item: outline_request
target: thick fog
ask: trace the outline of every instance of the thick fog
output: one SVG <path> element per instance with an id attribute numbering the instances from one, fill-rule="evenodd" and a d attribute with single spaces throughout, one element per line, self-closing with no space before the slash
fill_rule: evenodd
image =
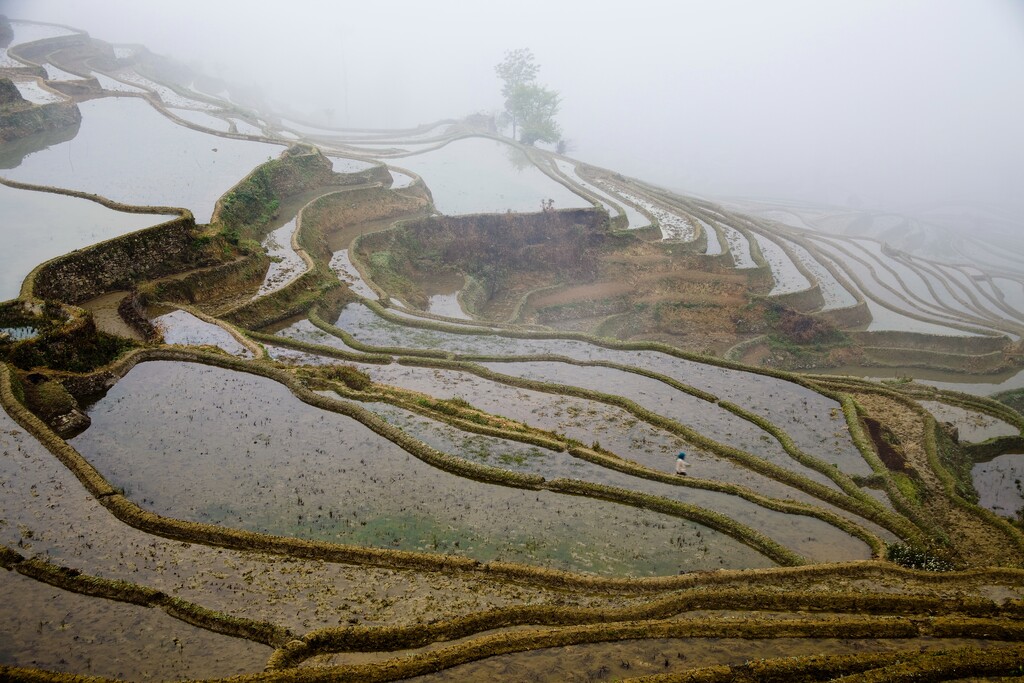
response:
<path id="1" fill-rule="evenodd" d="M 269 101 L 312 122 L 323 122 L 330 108 L 336 126 L 400 127 L 502 108 L 494 66 L 508 49 L 530 47 L 541 67 L 538 80 L 562 94 L 561 124 L 572 156 L 678 190 L 712 197 L 750 196 L 911 210 L 949 201 L 987 203 L 1018 214 L 1024 211 L 1024 6 L 1019 0 L 809 0 L 668 2 L 546 2 L 475 3 L 430 0 L 265 2 L 210 0 L 178 0 L 166 3 L 130 0 L 6 0 L 0 7 L 9 17 L 68 23 L 109 42 L 134 42 L 242 85 L 258 85 Z"/>

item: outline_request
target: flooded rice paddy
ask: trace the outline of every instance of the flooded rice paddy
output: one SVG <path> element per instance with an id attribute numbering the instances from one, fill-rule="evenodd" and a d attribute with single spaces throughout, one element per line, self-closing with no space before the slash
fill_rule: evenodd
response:
<path id="1" fill-rule="evenodd" d="M 986 642 L 963 639 L 889 639 L 781 638 L 766 640 L 752 640 L 732 638 L 681 638 L 677 639 L 649 639 L 612 643 L 584 644 L 503 655 L 463 665 L 437 673 L 410 679 L 416 683 L 468 682 L 473 681 L 513 679 L 542 683 L 584 683 L 625 680 L 632 678 L 679 675 L 698 667 L 735 666 L 764 659 L 818 655 L 822 653 L 855 655 L 863 652 L 908 651 L 916 653 L 924 649 L 952 648 L 973 645 L 985 646 Z"/>
<path id="2" fill-rule="evenodd" d="M 1019 429 L 1001 420 L 979 412 L 969 410 L 935 401 L 920 401 L 921 405 L 933 414 L 937 420 L 953 424 L 958 430 L 960 441 L 978 443 L 1000 436 L 1009 436 L 1019 434 Z"/>
<path id="3" fill-rule="evenodd" d="M 484 363 L 485 367 L 511 376 L 579 387 L 601 392 L 611 392 L 632 400 L 641 406 L 691 428 L 713 440 L 753 454 L 772 463 L 826 485 L 835 485 L 829 478 L 794 461 L 783 449 L 780 443 L 756 425 L 714 404 L 683 393 L 659 381 L 646 377 L 633 375 L 625 378 L 618 370 L 600 367 L 579 367 L 567 364 L 547 362 L 519 362 L 515 363 Z M 861 458 L 865 473 L 871 472 Z"/>
<path id="4" fill-rule="evenodd" d="M 735 265 L 737 269 L 755 268 L 757 265 L 754 261 L 750 251 L 749 241 L 740 231 L 728 225 L 720 224 Z"/>
<path id="5" fill-rule="evenodd" d="M 838 561 L 870 558 L 869 548 L 849 535 L 823 521 L 814 518 L 783 513 L 761 507 L 737 496 L 716 491 L 677 486 L 628 475 L 575 458 L 564 452 L 560 453 L 500 438 L 465 433 L 450 425 L 432 420 L 387 404 L 369 404 L 369 408 L 387 420 L 439 450 L 457 453 L 462 457 L 504 469 L 540 475 L 548 479 L 567 478 L 649 494 L 716 511 L 762 533 L 812 561 Z M 701 459 L 691 454 L 691 459 L 696 463 L 694 477 Z"/>
<path id="6" fill-rule="evenodd" d="M 350 418 L 305 406 L 282 386 L 265 379 L 213 368 L 173 362 L 150 362 L 136 367 L 89 411 L 93 426 L 71 442 L 115 485 L 141 506 L 174 517 L 271 533 L 397 549 L 455 553 L 483 560 L 506 559 L 584 571 L 638 574 L 660 574 L 728 566 L 764 566 L 770 563 L 752 549 L 697 524 L 616 504 L 471 482 L 432 468 Z"/>
<path id="7" fill-rule="evenodd" d="M 1024 512 L 1024 453 L 1001 455 L 989 461 L 975 464 L 972 470 L 972 478 L 979 497 L 979 505 L 1003 517 L 1019 520 Z"/>
<path id="8" fill-rule="evenodd" d="M 199 222 L 208 221 L 218 198 L 257 165 L 280 153 L 280 146 L 254 142 L 213 137 L 173 123 L 143 100 L 105 98 L 81 103 L 82 125 L 74 139 L 53 146 L 25 158 L 21 165 L 6 172 L 7 177 L 19 181 L 86 191 L 132 205 L 184 207 L 192 211 Z"/>
<path id="9" fill-rule="evenodd" d="M 116 486 L 141 507 L 167 516 L 299 538 L 517 562 L 608 576 L 645 576 L 773 565 L 765 556 L 726 534 L 675 516 L 606 501 L 481 483 L 428 465 L 352 418 L 304 404 L 284 386 L 261 377 L 195 364 L 162 361 L 139 364 L 88 409 L 93 425 L 71 442 Z M 467 403 L 593 448 L 668 477 L 678 451 L 688 452 L 689 477 L 656 481 L 515 440 L 465 431 L 379 399 L 360 405 L 409 437 L 476 466 L 608 486 L 718 512 L 813 562 L 868 559 L 868 543 L 793 506 L 803 504 L 849 520 L 890 543 L 897 536 L 847 511 L 817 500 L 804 480 L 782 477 L 788 485 L 694 444 L 713 439 L 839 494 L 841 474 L 868 477 L 873 473 L 851 440 L 839 403 L 793 382 L 649 351 L 616 351 L 580 341 L 441 332 L 392 323 L 361 304 L 344 306 L 336 324 L 364 344 L 463 354 L 491 372 L 353 363 L 376 382 Z M 452 575 L 339 565 L 170 541 L 118 523 L 41 445 L 0 412 L 0 542 L 28 557 L 38 556 L 105 577 L 137 582 L 230 615 L 272 621 L 300 632 L 341 624 L 414 624 L 502 606 L 599 604 L 594 595 Z M 0 663 L 136 679 L 224 676 L 262 670 L 270 648 L 193 628 L 161 612 L 69 594 L 13 573 L 0 590 L 8 621 L 0 627 Z M 208 135 L 174 123 L 137 96 L 83 102 L 79 136 L 28 156 L 11 178 L 93 192 L 127 203 L 182 206 L 207 221 L 217 197 L 281 147 Z M 933 332 L 955 322 L 998 327 L 1003 315 L 1024 304 L 1024 284 L 1007 273 L 991 279 L 979 268 L 938 264 L 884 250 L 880 242 L 847 238 L 815 242 L 826 256 L 762 235 L 747 221 L 775 278 L 774 295 L 810 287 L 780 243 L 820 282 L 826 309 L 851 306 L 857 299 L 823 268 L 830 257 L 878 301 L 879 323 Z M 444 213 L 538 211 L 544 198 L 561 208 L 589 205 L 508 144 L 478 137 L 444 143 L 448 122 L 397 132 L 342 131 L 289 122 L 271 134 L 288 141 L 314 135 L 329 141 L 336 154 L 355 153 L 349 143 L 421 172 Z M 770 643 L 717 639 L 652 640 L 544 650 L 492 658 L 422 680 L 530 676 L 538 680 L 601 680 L 779 655 L 921 647 L 921 641 L 778 640 Z M 0 188 L 0 223 L 20 235 L 46 235 L 0 256 L 0 300 L 14 296 L 27 270 L 48 257 L 161 221 L 160 217 L 115 213 L 87 201 Z M 631 228 L 649 224 L 637 206 L 657 218 L 665 239 L 689 240 L 705 229 L 710 255 L 728 246 L 739 269 L 755 267 L 746 235 L 723 225 L 724 244 L 712 224 L 655 199 L 641 184 L 597 187 L 579 177 L 575 162 L 538 153 L 541 165 L 593 193 L 612 214 L 621 206 Z M 107 90 L 161 99 L 173 115 L 212 132 L 259 135 L 275 129 L 244 120 L 242 112 L 124 70 L 96 75 Z M 1022 455 L 1009 455 L 974 466 L 982 506 L 1007 517 L 1024 507 Z M 167 344 L 213 347 L 248 360 L 253 354 L 227 330 L 182 310 L 154 318 Z M 278 290 L 306 268 L 291 244 L 294 220 L 273 231 L 264 245 L 274 262 L 259 294 Z M 937 418 L 957 424 L 964 442 L 1017 433 L 1010 425 L 974 412 L 926 402 Z M 687 438 L 640 420 L 624 408 L 563 393 L 576 387 L 621 397 L 693 431 Z M 459 277 L 422 283 L 430 313 L 463 319 L 457 293 L 466 283 Z M 336 236 L 330 268 L 359 296 L 376 299 Z M 294 318 L 278 334 L 348 350 L 342 340 Z M 289 363 L 338 364 L 336 360 L 268 344 L 271 357 Z M 756 418 L 767 419 L 818 465 L 803 465 Z M 35 102 L 64 99 L 34 79 L 21 79 L 18 87 Z M 871 229 L 878 240 L 907 225 L 903 216 L 878 216 Z M 16 24 L 16 42 L 65 30 Z M 359 172 L 370 162 L 334 156 L 335 171 Z M 814 211 L 782 217 L 804 229 L 820 224 Z M 854 230 L 857 216 L 825 216 L 835 231 Z M 553 393 L 513 386 L 518 377 L 546 383 Z M 313 666 L 386 655 L 319 657 Z M 714 395 L 700 399 L 672 386 L 672 380 Z M 52 80 L 80 78 L 56 66 L 45 65 Z M 35 333 L 30 327 L 3 328 L 17 340 Z M 390 389 L 391 399 L 411 408 L 416 400 Z M 414 177 L 395 170 L 395 187 L 408 187 Z M 118 45 L 114 56 L 130 59 L 136 48 Z M 885 493 L 864 489 L 891 511 Z M 86 205 L 101 209 L 90 223 Z M 928 646 L 978 643 L 946 640 Z"/>
<path id="10" fill-rule="evenodd" d="M 582 341 L 550 339 L 518 339 L 496 335 L 460 334 L 405 327 L 381 318 L 361 304 L 350 304 L 344 308 L 335 324 L 350 333 L 359 341 L 379 346 L 402 346 L 406 348 L 437 349 L 463 354 L 526 356 L 552 354 L 584 361 L 606 361 L 660 373 L 762 415 L 788 432 L 798 446 L 812 452 L 828 450 L 828 459 L 850 474 L 867 474 L 866 465 L 850 440 L 838 403 L 797 384 L 765 375 L 720 367 L 650 351 L 622 351 L 602 348 Z M 705 403 L 651 379 L 610 369 L 586 368 L 610 373 L 611 383 L 597 390 L 613 392 L 624 383 L 653 382 L 666 405 L 676 401 Z M 330 336 L 305 322 L 279 331 L 283 335 L 331 345 Z M 516 363 L 497 363 L 492 366 L 496 372 L 512 373 Z M 565 365 L 562 371 L 571 374 L 585 370 Z M 555 370 L 559 364 L 549 363 L 544 368 Z M 815 420 L 804 419 L 808 413 L 815 415 Z M 647 406 L 658 412 L 658 405 Z"/>
<path id="11" fill-rule="evenodd" d="M 91 76 L 97 79 L 102 89 L 114 93 L 119 93 L 142 94 L 146 93 L 145 89 L 132 85 L 130 85 L 100 72 L 93 72 Z"/>
<path id="12" fill-rule="evenodd" d="M 541 210 L 541 200 L 552 199 L 556 209 L 589 207 L 590 203 L 542 173 L 521 151 L 505 143 L 485 138 L 468 138 L 454 141 L 437 150 L 403 158 L 400 164 L 421 176 L 430 188 L 438 211 L 447 214 L 502 213 L 508 210 L 520 212 L 536 212 Z"/>
<path id="13" fill-rule="evenodd" d="M 81 32 L 62 26 L 52 24 L 24 21 L 12 21 L 10 25 L 14 34 L 9 47 L 44 39 L 78 34 Z"/>
<path id="14" fill-rule="evenodd" d="M 293 234 L 296 230 L 297 218 L 292 218 L 282 226 L 270 232 L 264 240 L 262 246 L 270 257 L 271 263 L 263 282 L 255 296 L 259 297 L 277 291 L 305 271 L 306 264 L 293 247 L 292 242 Z"/>
<path id="15" fill-rule="evenodd" d="M 482 591 L 478 582 L 468 577 L 411 574 L 407 571 L 359 567 L 225 549 L 167 540 L 122 524 L 85 491 L 77 478 L 0 410 L 0 520 L 0 542 L 26 556 L 37 556 L 101 577 L 138 583 L 234 616 L 279 623 L 298 632 L 346 623 L 407 623 L 498 606 L 521 597 L 520 588 L 489 585 Z M 532 589 L 535 602 L 575 603 L 577 598 L 564 592 Z"/>
<path id="16" fill-rule="evenodd" d="M 599 188 L 583 179 L 577 174 L 575 164 L 563 159 L 553 158 L 552 161 L 557 169 L 573 183 L 588 191 L 596 196 L 601 206 L 608 212 L 610 216 L 615 216 L 621 213 L 615 202 L 609 195 Z M 635 226 L 630 223 L 629 227 L 642 227 L 638 225 Z M 635 210 L 635 214 L 639 215 Z"/>
<path id="17" fill-rule="evenodd" d="M 83 79 L 84 77 L 64 70 L 47 63 L 43 65 L 47 75 L 45 79 L 52 81 L 74 81 Z"/>
<path id="18" fill-rule="evenodd" d="M 791 241 L 782 240 L 786 245 L 796 256 L 804 267 L 812 274 L 819 286 L 824 302 L 821 310 L 832 310 L 854 306 L 857 302 L 856 298 L 841 284 L 820 259 L 812 255 L 806 248 Z"/>
<path id="19" fill-rule="evenodd" d="M 698 218 L 693 217 L 702 227 L 707 238 L 707 246 L 705 252 L 706 255 L 717 255 L 723 253 L 723 247 L 717 230 L 708 222 Z"/>
<path id="20" fill-rule="evenodd" d="M 793 261 L 779 244 L 765 236 L 754 233 L 754 237 L 771 271 L 774 283 L 769 295 L 777 295 L 807 290 L 811 285 L 807 278 L 796 267 Z"/>
<path id="21" fill-rule="evenodd" d="M 67 101 L 67 96 L 52 90 L 39 82 L 35 77 L 30 78 L 20 78 L 12 79 L 21 95 L 26 100 L 34 104 L 44 104 Z"/>
<path id="22" fill-rule="evenodd" d="M 201 629 L 171 617 L 162 610 L 96 599 L 61 590 L 13 572 L 6 572 L 0 584 L 0 600 L 5 618 L 0 623 L 0 664 L 132 680 L 170 680 L 226 676 L 262 669 L 272 651 L 271 647 Z"/>
<path id="23" fill-rule="evenodd" d="M 198 126 L 217 132 L 228 132 L 230 128 L 229 122 L 225 119 L 211 114 L 204 111 L 199 111 L 191 109 L 175 108 L 169 108 L 168 111 L 175 116 Z"/>
<path id="24" fill-rule="evenodd" d="M 337 274 L 340 280 L 346 284 L 357 295 L 366 298 L 375 299 L 377 295 L 365 281 L 349 257 L 349 252 L 347 248 L 334 252 L 329 266 L 333 272 Z"/>
<path id="25" fill-rule="evenodd" d="M 680 241 L 691 241 L 696 238 L 696 230 L 688 217 L 653 203 L 632 193 L 621 192 L 622 199 L 639 207 L 657 220 L 663 240 Z"/>
<path id="26" fill-rule="evenodd" d="M 131 213 L 116 211 L 92 201 L 53 193 L 16 189 L 0 184 L 0 241 L 5 246 L 0 252 L 0 301 L 14 298 L 20 290 L 23 280 L 36 265 L 73 250 L 169 220 L 170 216 Z"/>
<path id="27" fill-rule="evenodd" d="M 238 341 L 227 331 L 217 325 L 205 321 L 185 311 L 176 310 L 154 317 L 151 322 L 162 333 L 164 342 L 168 344 L 200 346 L 206 345 L 215 346 L 232 355 L 247 358 L 253 357 L 251 351 Z"/>
<path id="28" fill-rule="evenodd" d="M 375 163 L 367 161 L 337 156 L 331 156 L 332 168 L 335 173 L 354 173 L 366 170 L 373 167 Z"/>
<path id="29" fill-rule="evenodd" d="M 216 105 L 181 95 L 171 88 L 155 82 L 150 79 L 140 75 L 131 69 L 111 73 L 118 80 L 130 84 L 157 95 L 166 107 L 175 107 L 205 111 L 215 111 L 220 108 Z"/>

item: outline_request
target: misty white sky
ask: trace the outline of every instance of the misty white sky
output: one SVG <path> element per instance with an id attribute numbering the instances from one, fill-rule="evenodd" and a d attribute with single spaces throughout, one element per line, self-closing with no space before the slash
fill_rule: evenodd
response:
<path id="1" fill-rule="evenodd" d="M 269 98 L 315 118 L 333 106 L 336 123 L 370 127 L 402 127 L 502 107 L 494 66 L 508 48 L 531 47 L 541 68 L 539 81 L 561 92 L 564 101 L 559 119 L 576 157 L 678 190 L 712 196 L 742 195 L 845 204 L 855 194 L 869 207 L 903 209 L 950 200 L 991 203 L 1024 214 L 1024 0 L 736 0 L 602 2 L 507 2 L 296 0 L 291 3 L 225 0 L 176 0 L 167 3 L 127 0 L 0 0 L 0 12 L 10 17 L 69 23 L 109 42 L 134 42 L 244 85 L 259 84 Z"/>

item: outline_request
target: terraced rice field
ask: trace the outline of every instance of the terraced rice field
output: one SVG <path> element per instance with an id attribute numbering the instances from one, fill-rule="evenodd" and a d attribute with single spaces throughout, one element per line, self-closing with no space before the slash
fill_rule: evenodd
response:
<path id="1" fill-rule="evenodd" d="M 128 66 L 100 77 L 100 97 L 79 103 L 83 119 L 78 135 L 13 161 L 3 176 L 59 192 L 0 186 L 0 223 L 15 224 L 0 262 L 0 458 L 0 678 L 60 679 L 64 673 L 134 679 L 245 677 L 239 680 L 600 680 L 665 674 L 704 680 L 775 680 L 932 672 L 935 680 L 1019 675 L 1024 591 L 1021 473 L 1023 416 L 1006 402 L 908 380 L 887 382 L 759 367 L 650 340 L 470 316 L 471 303 L 491 296 L 482 267 L 430 271 L 426 246 L 404 271 L 395 250 L 360 251 L 358 239 L 397 229 L 433 208 L 444 215 L 504 214 L 508 231 L 551 216 L 540 202 L 604 213 L 598 228 L 631 246 L 617 263 L 630 287 L 645 284 L 645 267 L 677 264 L 695 284 L 748 282 L 758 298 L 734 300 L 698 287 L 703 301 L 673 300 L 680 309 L 776 304 L 809 320 L 854 320 L 835 324 L 867 354 L 923 352 L 937 368 L 958 360 L 960 370 L 1000 357 L 1009 376 L 1024 327 L 1024 289 L 1018 272 L 937 260 L 890 246 L 884 237 L 909 221 L 891 214 L 873 216 L 869 236 L 846 234 L 859 217 L 848 212 L 773 204 L 745 212 L 676 194 L 446 120 L 400 132 L 327 129 L 261 113 L 274 127 L 226 116 L 232 105 L 180 83 L 160 83 Z M 183 208 L 187 233 L 150 246 L 154 214 L 108 210 L 110 202 Z M 428 299 L 424 310 L 395 306 L 414 279 Z M 87 313 L 109 305 L 134 342 Z M 53 68 L 80 71 L 88 60 L 52 53 Z M 588 315 L 602 324 L 628 312 L 615 302 Z M 763 341 L 771 329 L 736 332 L 737 348 Z M 301 145 L 279 157 L 278 137 L 320 144 L 325 153 Z M 15 40 L 62 34 L 16 23 Z M 568 276 L 523 291 L 557 290 L 581 284 Z M 412 175 L 372 166 L 397 156 Z M 656 286 L 671 291 L 681 283 L 657 271 Z M 115 89 L 159 99 L 101 96 Z M 678 454 L 686 453 L 686 475 L 675 474 Z M 174 125 L 167 113 L 209 130 Z M 957 252 L 998 256 L 977 245 Z M 124 61 L 145 57 L 118 47 Z M 540 238 L 529 256 L 546 257 Z"/>

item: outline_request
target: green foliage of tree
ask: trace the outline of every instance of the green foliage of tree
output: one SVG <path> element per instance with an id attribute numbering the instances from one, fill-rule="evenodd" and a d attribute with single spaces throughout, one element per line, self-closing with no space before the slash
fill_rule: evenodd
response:
<path id="1" fill-rule="evenodd" d="M 532 145 L 537 141 L 555 143 L 561 138 L 561 130 L 554 118 L 558 111 L 560 98 L 557 92 L 536 84 L 520 84 L 513 89 L 509 106 L 514 121 L 518 121 L 521 131 L 519 140 L 525 144 Z"/>
<path id="2" fill-rule="evenodd" d="M 534 62 L 532 51 L 527 48 L 506 51 L 504 60 L 495 67 L 495 71 L 503 82 L 502 94 L 506 99 L 510 97 L 515 86 L 531 82 L 535 80 L 539 67 Z"/>
<path id="3" fill-rule="evenodd" d="M 512 126 L 512 137 L 531 145 L 538 141 L 555 143 L 560 140 L 561 131 L 555 119 L 560 105 L 560 97 L 557 92 L 534 82 L 540 67 L 535 64 L 532 52 L 527 47 L 506 52 L 504 60 L 494 68 L 503 83 L 502 94 L 506 100 L 504 116 Z"/>

